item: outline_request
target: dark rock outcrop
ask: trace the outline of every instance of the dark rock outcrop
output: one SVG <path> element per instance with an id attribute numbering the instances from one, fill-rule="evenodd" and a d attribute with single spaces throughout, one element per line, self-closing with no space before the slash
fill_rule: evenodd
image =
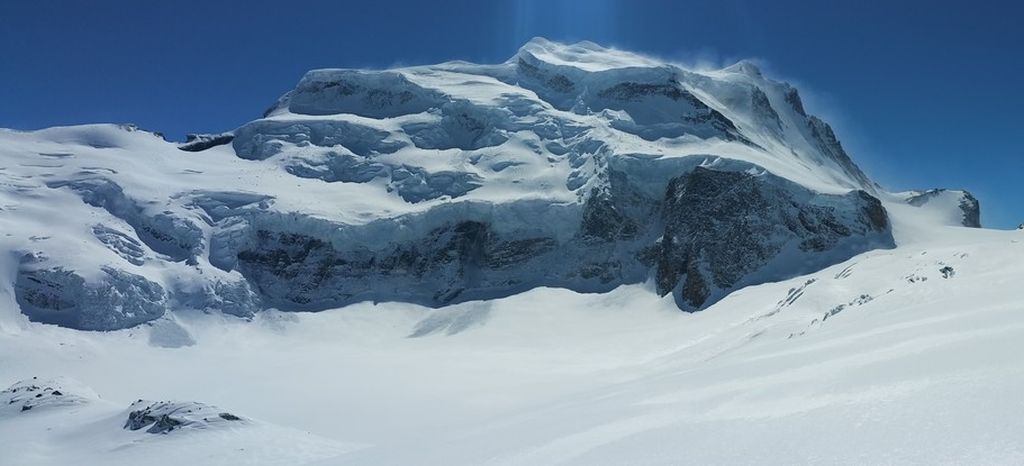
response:
<path id="1" fill-rule="evenodd" d="M 232 142 L 234 138 L 234 134 L 230 133 L 223 133 L 221 134 L 187 134 L 185 143 L 178 146 L 178 149 L 189 152 L 200 152 L 214 147 L 228 144 Z"/>
<path id="2" fill-rule="evenodd" d="M 794 110 L 796 112 L 800 115 L 806 117 L 807 115 L 803 105 L 802 100 L 797 89 L 792 87 L 787 87 L 785 94 L 785 98 L 786 102 L 790 104 Z"/>
<path id="3" fill-rule="evenodd" d="M 776 111 L 772 106 L 768 96 L 759 87 L 753 87 L 751 91 L 751 105 L 754 115 L 760 118 L 767 128 L 774 131 L 782 132 L 782 123 L 780 117 Z"/>
<path id="4" fill-rule="evenodd" d="M 575 218 L 576 226 L 510 223 L 509 206 L 496 206 L 486 215 L 462 213 L 453 217 L 437 213 L 361 226 L 322 228 L 291 226 L 304 231 L 283 229 L 279 222 L 255 229 L 237 254 L 237 267 L 270 305 L 291 310 L 318 310 L 366 300 L 408 301 L 435 307 L 466 300 L 502 297 L 537 286 L 558 286 L 583 291 L 603 291 L 622 284 L 641 282 L 653 273 L 659 294 L 675 293 L 682 310 L 701 310 L 737 287 L 809 272 L 873 248 L 893 246 L 887 214 L 879 200 L 860 190 L 841 195 L 820 194 L 751 166 L 747 171 L 720 171 L 700 167 L 670 180 L 663 197 L 644 196 L 623 172 L 611 172 L 605 187 L 594 190 L 584 204 L 564 207 L 556 216 Z M 566 228 L 577 229 L 570 238 L 558 232 Z M 495 217 L 507 218 L 503 223 L 492 223 Z"/>
<path id="5" fill-rule="evenodd" d="M 283 308 L 300 309 L 321 309 L 367 299 L 384 300 L 404 300 L 437 306 L 456 301 L 465 290 L 503 289 L 515 286 L 517 282 L 531 280 L 524 274 L 511 279 L 507 271 L 546 254 L 554 249 L 556 242 L 549 237 L 510 238 L 495 232 L 490 224 L 469 220 L 453 222 L 433 229 L 417 239 L 387 245 L 384 250 L 372 251 L 364 248 L 343 249 L 335 246 L 330 240 L 306 234 L 257 229 L 253 242 L 238 254 L 239 270 L 255 284 L 266 300 Z"/>
<path id="6" fill-rule="evenodd" d="M 960 203 L 960 209 L 964 212 L 963 225 L 965 226 L 975 228 L 981 228 L 980 202 L 970 193 L 965 191 Z"/>
<path id="7" fill-rule="evenodd" d="M 887 214 L 879 201 L 861 190 L 844 195 L 819 194 L 773 175 L 744 172 L 723 172 L 698 167 L 692 172 L 672 180 L 668 187 L 663 211 L 664 233 L 658 246 L 656 276 L 657 290 L 664 295 L 675 291 L 681 308 L 694 311 L 705 306 L 713 296 L 735 288 L 772 263 L 789 274 L 799 273 L 808 261 L 820 264 L 842 243 L 852 239 L 861 243 L 861 249 L 891 244 Z"/>

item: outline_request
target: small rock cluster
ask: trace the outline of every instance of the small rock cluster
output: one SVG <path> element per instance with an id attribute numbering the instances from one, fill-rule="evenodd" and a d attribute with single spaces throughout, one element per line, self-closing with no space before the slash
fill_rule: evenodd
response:
<path id="1" fill-rule="evenodd" d="M 126 430 L 137 431 L 143 429 L 148 433 L 157 434 L 164 434 L 183 429 L 202 429 L 219 427 L 231 424 L 250 424 L 249 420 L 206 404 L 195 402 L 146 401 L 140 399 L 129 406 L 127 418 L 123 426 Z M 66 407 L 86 404 L 100 400 L 97 394 L 87 387 L 75 381 L 64 378 L 45 380 L 35 377 L 15 383 L 0 393 L 0 421 L 5 417 L 32 414 L 44 408 Z"/>
<path id="2" fill-rule="evenodd" d="M 124 425 L 124 429 L 135 431 L 146 428 L 146 433 L 159 434 L 166 434 L 175 430 L 186 428 L 206 428 L 227 422 L 244 422 L 243 418 L 227 412 L 221 412 L 217 407 L 195 402 L 158 402 L 139 400 L 131 405 L 128 417 Z"/>
<path id="3" fill-rule="evenodd" d="M 51 380 L 42 380 L 34 377 L 31 379 L 20 381 L 0 393 L 0 410 L 4 411 L 23 412 L 45 407 L 77 405 L 87 403 L 92 396 L 87 392 L 85 393 L 68 386 L 67 381 L 59 379 Z"/>

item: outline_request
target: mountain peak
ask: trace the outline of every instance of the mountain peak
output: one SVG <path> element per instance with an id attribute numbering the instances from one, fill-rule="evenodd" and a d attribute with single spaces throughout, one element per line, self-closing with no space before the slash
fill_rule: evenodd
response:
<path id="1" fill-rule="evenodd" d="M 723 71 L 743 74 L 752 78 L 762 78 L 763 76 L 761 69 L 753 61 L 744 59 L 739 61 L 738 62 L 723 69 Z"/>
<path id="2" fill-rule="evenodd" d="M 551 65 L 571 67 L 590 72 L 620 68 L 662 66 L 662 64 L 636 54 L 602 46 L 589 41 L 583 41 L 572 44 L 565 44 L 548 40 L 542 37 L 535 37 L 522 46 L 511 61 L 522 59 L 541 61 Z"/>

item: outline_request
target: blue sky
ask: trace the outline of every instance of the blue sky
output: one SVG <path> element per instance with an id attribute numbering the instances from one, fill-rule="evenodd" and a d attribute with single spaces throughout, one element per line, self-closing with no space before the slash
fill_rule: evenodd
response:
<path id="1" fill-rule="evenodd" d="M 412 1 L 192 2 L 2 0 L 0 4 L 0 127 L 26 129 L 90 122 L 133 122 L 180 140 L 186 132 L 226 131 L 259 116 L 278 96 L 293 86 L 306 69 L 326 67 L 382 67 L 460 59 L 478 62 L 502 62 L 533 35 L 561 41 L 589 40 L 683 62 L 723 65 L 744 57 L 760 60 L 769 75 L 801 86 L 809 109 L 831 121 L 855 160 L 887 189 L 945 187 L 970 189 L 981 199 L 985 226 L 1008 228 L 1024 221 L 1024 150 L 1019 142 L 1024 89 L 1019 85 L 1024 68 L 1024 32 L 1018 23 L 1024 9 L 1018 2 L 811 1 L 501 0 Z"/>

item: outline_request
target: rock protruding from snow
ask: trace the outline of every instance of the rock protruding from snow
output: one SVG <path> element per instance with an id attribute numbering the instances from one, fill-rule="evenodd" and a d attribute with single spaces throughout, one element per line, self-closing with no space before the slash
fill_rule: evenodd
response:
<path id="1" fill-rule="evenodd" d="M 179 149 L 190 152 L 200 152 L 214 147 L 231 143 L 235 136 L 231 133 L 222 133 L 220 134 L 187 134 L 185 143 L 178 146 Z"/>
<path id="2" fill-rule="evenodd" d="M 168 401 L 158 402 L 142 400 L 138 400 L 129 407 L 129 412 L 123 429 L 135 431 L 143 429 L 148 433 L 155 434 L 167 434 L 176 430 L 189 429 L 202 429 L 217 428 L 240 423 L 249 423 L 246 419 L 221 410 L 213 406 L 195 402 L 172 402 Z"/>
<path id="3" fill-rule="evenodd" d="M 980 203 L 970 192 L 964 192 L 964 196 L 961 200 L 960 207 L 964 214 L 963 225 L 968 227 L 977 228 L 981 228 L 981 222 Z"/>
<path id="4" fill-rule="evenodd" d="M 0 417 L 14 415 L 21 412 L 36 411 L 44 409 L 82 405 L 98 399 L 98 397 L 92 390 L 76 381 L 66 378 L 44 379 L 34 378 L 20 381 L 0 392 Z"/>

